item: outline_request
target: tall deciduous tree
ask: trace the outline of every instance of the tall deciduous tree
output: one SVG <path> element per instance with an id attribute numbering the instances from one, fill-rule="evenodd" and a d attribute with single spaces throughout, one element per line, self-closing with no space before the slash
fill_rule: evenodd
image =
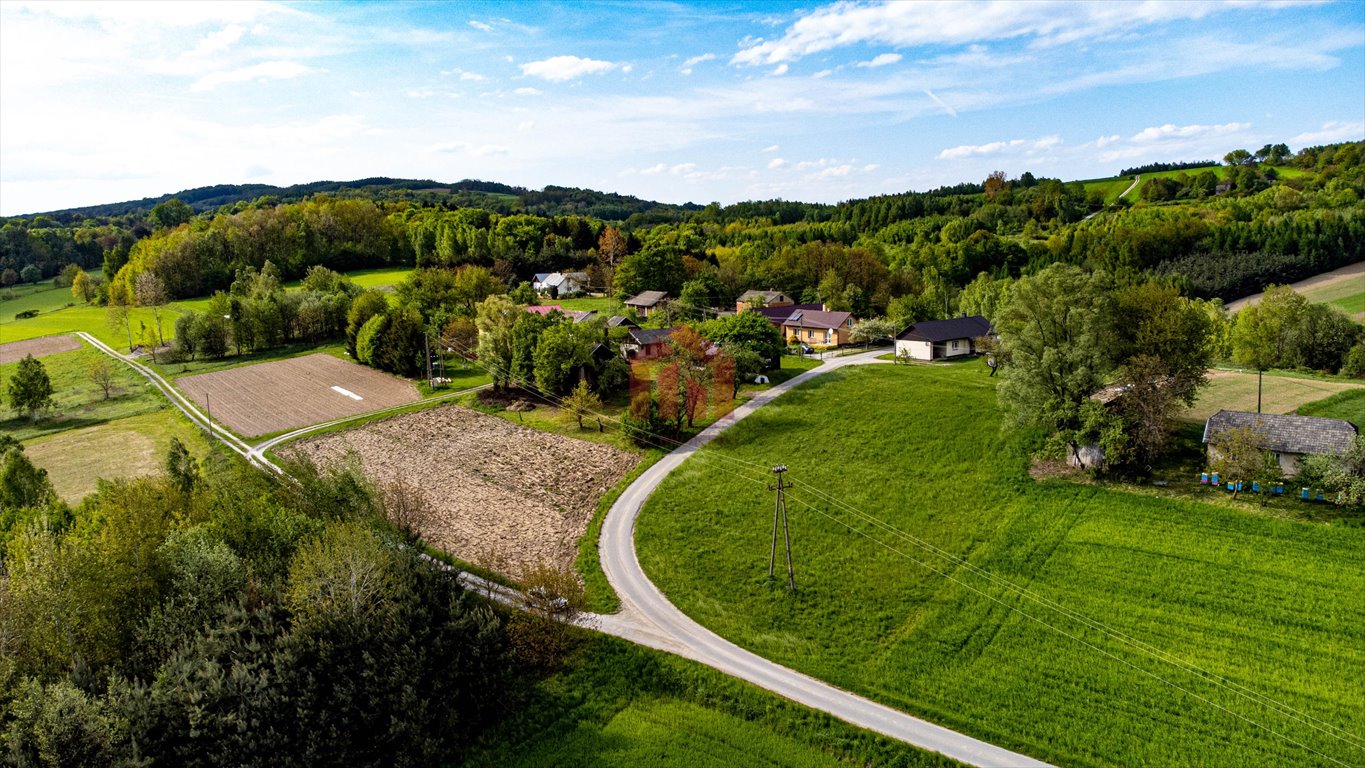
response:
<path id="1" fill-rule="evenodd" d="M 1291 349 L 1293 334 L 1307 305 L 1307 300 L 1288 286 L 1269 286 L 1258 303 L 1243 308 L 1237 315 L 1232 335 L 1233 358 L 1240 365 L 1258 370 L 1258 398 L 1257 411 L 1261 411 L 1260 374 L 1269 369 L 1282 365 Z"/>
<path id="2" fill-rule="evenodd" d="M 506 296 L 494 294 L 478 304 L 475 322 L 478 334 L 477 352 L 479 361 L 487 370 L 496 388 L 505 388 L 510 384 L 513 358 L 513 329 L 518 317 L 526 313 Z"/>
<path id="3" fill-rule="evenodd" d="M 998 390 L 999 402 L 1010 420 L 1019 425 L 1043 425 L 1053 429 L 1074 428 L 1079 422 L 1081 404 L 1097 389 L 1114 366 L 1109 346 L 1110 302 L 1107 277 L 1101 273 L 1087 273 L 1071 265 L 1053 264 L 1038 274 L 1019 280 L 1001 313 L 997 328 L 1003 352 L 1011 362 L 1004 370 Z"/>
<path id="4" fill-rule="evenodd" d="M 135 284 L 135 298 L 138 305 L 151 308 L 156 326 L 158 345 L 164 345 L 160 313 L 168 299 L 163 281 L 153 272 L 147 270 L 138 274 Z"/>

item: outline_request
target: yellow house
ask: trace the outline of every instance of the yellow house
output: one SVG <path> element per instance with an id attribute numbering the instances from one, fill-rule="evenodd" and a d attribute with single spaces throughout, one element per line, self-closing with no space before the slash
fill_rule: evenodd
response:
<path id="1" fill-rule="evenodd" d="M 847 344 L 854 320 L 851 312 L 834 312 L 819 310 L 807 310 L 802 309 L 793 312 L 782 321 L 780 326 L 783 337 L 789 344 L 799 342 L 814 347 L 833 347 Z"/>

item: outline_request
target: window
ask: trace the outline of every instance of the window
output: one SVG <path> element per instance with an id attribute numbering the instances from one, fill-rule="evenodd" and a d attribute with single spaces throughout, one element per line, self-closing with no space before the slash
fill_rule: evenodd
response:
<path id="1" fill-rule="evenodd" d="M 813 330 L 808 329 L 807 332 L 807 338 L 813 340 L 814 336 L 814 334 Z"/>
<path id="2" fill-rule="evenodd" d="M 826 344 L 830 343 L 831 338 L 830 331 L 826 328 L 824 340 Z"/>
<path id="3" fill-rule="evenodd" d="M 955 351 L 959 349 L 959 341 L 955 340 L 954 339 L 951 343 L 951 349 Z"/>

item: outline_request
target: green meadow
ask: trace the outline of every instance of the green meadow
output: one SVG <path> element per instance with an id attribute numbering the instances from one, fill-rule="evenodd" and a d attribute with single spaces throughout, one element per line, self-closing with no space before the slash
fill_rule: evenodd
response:
<path id="1" fill-rule="evenodd" d="M 1256 513 L 1251 504 L 1218 504 L 1061 480 L 1036 481 L 1028 474 L 1033 440 L 1001 431 L 991 380 L 979 364 L 946 366 L 873 366 L 832 373 L 794 390 L 737 425 L 674 472 L 648 502 L 637 526 L 637 545 L 646 572 L 685 613 L 732 641 L 788 666 L 966 733 L 1062 765 L 1329 765 L 1365 762 L 1360 714 L 1365 708 L 1365 526 L 1306 523 Z M 767 578 L 774 499 L 768 467 L 786 463 L 797 592 Z"/>

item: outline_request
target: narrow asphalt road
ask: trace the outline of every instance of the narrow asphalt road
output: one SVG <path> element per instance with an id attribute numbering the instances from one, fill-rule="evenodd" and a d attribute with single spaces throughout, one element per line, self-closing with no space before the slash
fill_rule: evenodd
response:
<path id="1" fill-rule="evenodd" d="M 578 620 L 581 625 L 647 646 L 684 656 L 850 723 L 975 766 L 1007 768 L 1048 765 L 1023 755 L 1005 750 L 887 707 L 774 663 L 730 643 L 684 615 L 645 576 L 637 559 L 633 537 L 634 524 L 644 502 L 668 473 L 721 432 L 786 391 L 817 376 L 848 366 L 875 362 L 882 349 L 830 361 L 759 394 L 655 464 L 626 489 L 607 514 L 600 541 L 602 565 L 610 583 L 621 598 L 623 611 L 609 615 L 585 614 Z M 101 351 L 133 368 L 161 391 L 193 423 L 208 430 L 227 447 L 263 469 L 282 475 L 284 471 L 264 455 L 275 445 L 313 431 L 375 414 L 369 414 L 303 428 L 252 446 L 216 423 L 211 424 L 196 404 L 155 371 L 132 356 L 121 353 L 87 333 L 76 332 L 79 337 Z M 462 571 L 456 575 L 465 585 L 511 606 L 521 603 L 520 594 Z M 437 398 L 457 397 L 462 391 Z"/>
<path id="2" fill-rule="evenodd" d="M 998 768 L 1048 765 L 1030 757 L 1003 749 L 893 709 L 774 663 L 725 640 L 680 612 L 645 575 L 638 560 L 633 536 L 635 524 L 644 502 L 670 472 L 727 428 L 785 392 L 813 378 L 847 366 L 872 363 L 883 349 L 830 361 L 759 394 L 653 465 L 625 490 L 606 515 L 599 543 L 601 561 L 605 574 L 624 606 L 619 614 L 589 616 L 586 623 L 609 634 L 690 658 L 794 701 L 829 714 L 850 723 L 975 766 Z"/>

